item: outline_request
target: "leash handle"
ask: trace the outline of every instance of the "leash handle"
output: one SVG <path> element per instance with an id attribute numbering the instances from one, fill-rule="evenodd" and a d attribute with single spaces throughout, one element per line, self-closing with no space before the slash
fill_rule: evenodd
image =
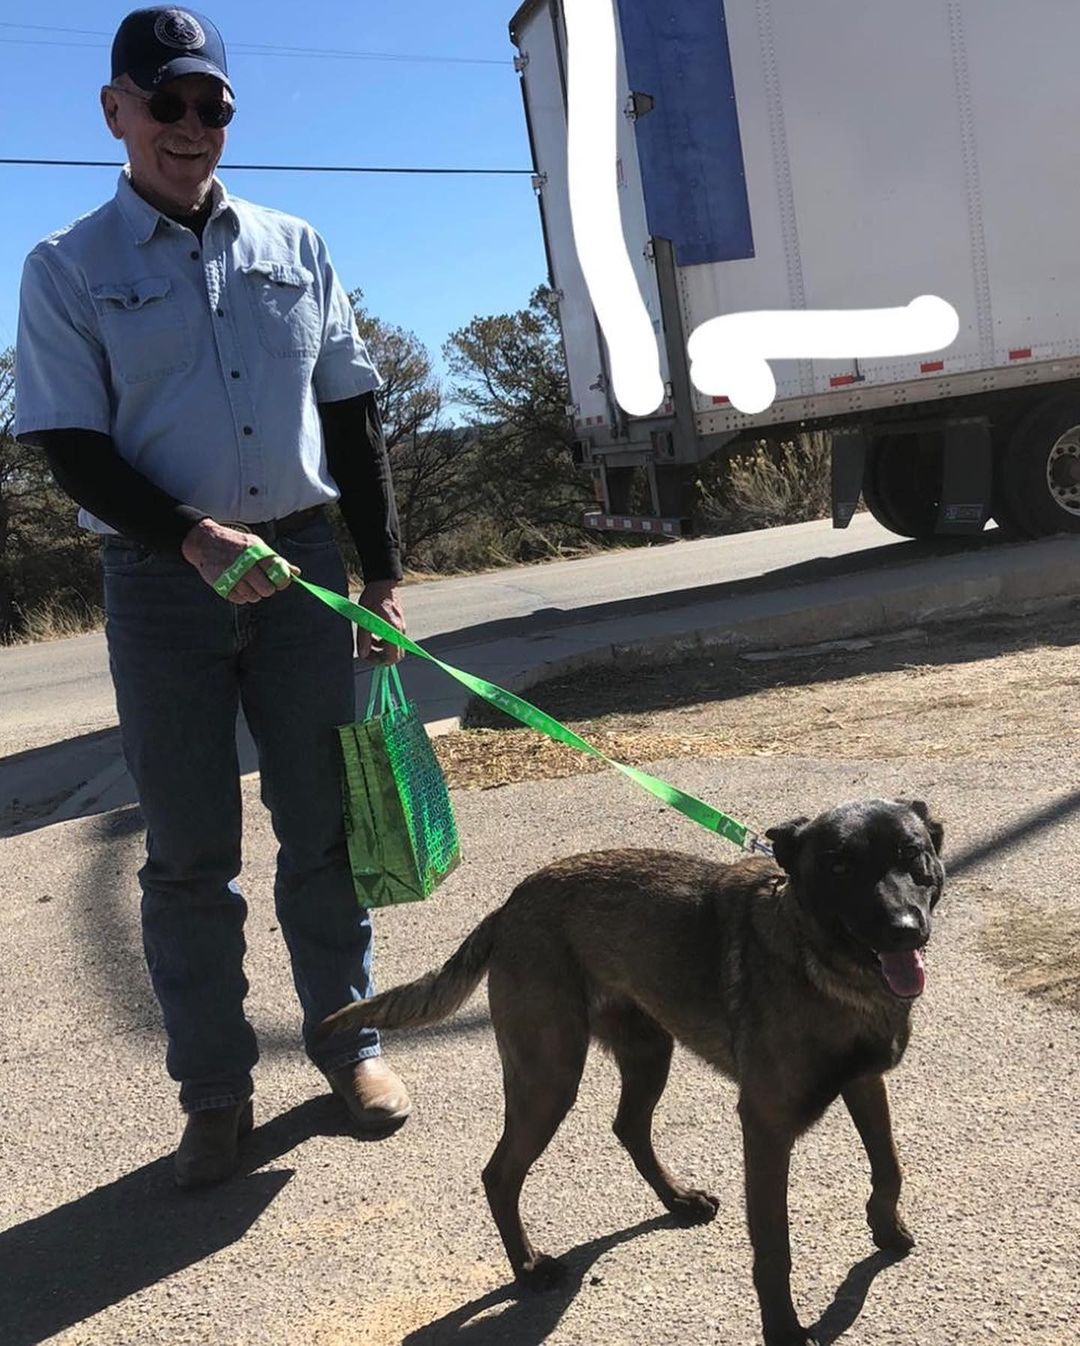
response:
<path id="1" fill-rule="evenodd" d="M 212 586 L 221 597 L 226 598 L 238 582 L 262 559 L 268 555 L 272 558 L 272 562 L 265 572 L 270 580 L 275 584 L 286 579 L 291 573 L 288 563 L 282 558 L 267 548 L 252 545 L 240 554 L 232 564 L 214 581 Z"/>

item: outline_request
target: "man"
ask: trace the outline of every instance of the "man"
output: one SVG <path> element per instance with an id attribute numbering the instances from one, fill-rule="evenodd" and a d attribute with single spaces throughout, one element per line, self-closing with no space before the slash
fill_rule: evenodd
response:
<path id="1" fill-rule="evenodd" d="M 26 259 L 16 356 L 16 434 L 44 448 L 59 484 L 81 505 L 80 523 L 102 534 L 107 641 L 126 757 L 147 823 L 147 858 L 141 871 L 143 943 L 168 1038 L 167 1065 L 188 1118 L 175 1158 L 177 1182 L 185 1189 L 221 1180 L 236 1168 L 238 1143 L 251 1128 L 255 1035 L 243 1012 L 244 901 L 238 886 L 242 821 L 234 721 L 241 705 L 258 749 L 262 791 L 279 843 L 274 902 L 291 959 L 309 1054 L 366 1134 L 388 1133 L 409 1115 L 408 1092 L 380 1056 L 378 1034 L 364 1028 L 329 1052 L 314 1045 L 311 1030 L 342 1003 L 371 995 L 371 924 L 353 895 L 343 831 L 336 725 L 355 719 L 351 627 L 291 581 L 293 572 L 344 594 L 347 585 L 325 507 L 337 498 L 365 571 L 360 603 L 405 630 L 395 586 L 401 575 L 396 508 L 374 394 L 379 382 L 321 238 L 304 221 L 230 197 L 214 176 L 235 106 L 220 33 L 207 18 L 183 9 L 154 7 L 127 15 L 112 45 L 112 80 L 100 92 L 106 124 L 130 160 L 111 201 L 38 245 Z M 212 584 L 259 537 L 290 564 L 290 572 L 268 560 L 249 570 L 223 601 Z M 357 633 L 357 655 L 389 663 L 402 652 Z"/>

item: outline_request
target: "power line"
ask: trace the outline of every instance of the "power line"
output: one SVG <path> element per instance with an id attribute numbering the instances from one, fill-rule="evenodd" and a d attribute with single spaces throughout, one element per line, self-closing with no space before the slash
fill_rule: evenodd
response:
<path id="1" fill-rule="evenodd" d="M 532 169 L 401 167 L 330 165 L 236 164 L 220 164 L 221 171 L 260 171 L 283 172 L 380 174 L 429 175 L 478 175 L 531 176 Z M 0 158 L 0 166 L 103 167 L 119 169 L 125 166 L 122 161 L 102 161 L 23 158 Z"/>
<path id="2" fill-rule="evenodd" d="M 460 57 L 409 53 L 374 52 L 348 49 L 277 46 L 268 44 L 230 43 L 228 49 L 230 53 L 240 54 L 398 62 L 498 66 L 506 69 L 510 64 L 509 59 Z M 36 38 L 0 37 L 0 44 L 59 46 L 94 49 L 99 49 L 110 44 L 113 34 L 99 30 L 88 30 L 47 25 L 19 24 L 8 21 L 0 21 L 0 28 L 106 39 L 106 43 L 56 41 Z"/>

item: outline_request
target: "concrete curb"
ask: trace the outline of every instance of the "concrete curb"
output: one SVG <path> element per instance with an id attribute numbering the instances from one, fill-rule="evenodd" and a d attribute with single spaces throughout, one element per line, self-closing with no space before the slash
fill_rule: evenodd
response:
<path id="1" fill-rule="evenodd" d="M 801 589 L 766 592 L 751 601 L 766 610 L 721 623 L 712 622 L 628 641 L 618 641 L 544 662 L 503 679 L 505 687 L 519 694 L 547 680 L 581 670 L 629 661 L 655 662 L 659 655 L 683 655 L 710 649 L 775 649 L 854 637 L 869 637 L 920 624 L 936 624 L 988 614 L 1023 615 L 1080 599 L 1080 538 L 1063 537 L 1007 549 L 1011 566 L 987 573 L 985 555 L 948 557 L 949 573 L 940 577 L 941 560 L 920 563 L 883 577 L 877 593 L 856 593 L 854 582 L 867 577 L 849 577 L 811 584 Z M 454 722 L 441 720 L 439 733 L 460 727 L 479 698 L 471 696 L 463 715 Z"/>

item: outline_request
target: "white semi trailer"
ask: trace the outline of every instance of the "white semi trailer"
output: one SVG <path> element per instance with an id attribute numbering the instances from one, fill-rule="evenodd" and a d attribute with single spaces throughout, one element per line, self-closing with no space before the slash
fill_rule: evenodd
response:
<path id="1" fill-rule="evenodd" d="M 989 519 L 1029 537 L 1080 529 L 1080 5 L 1068 0 L 615 0 L 618 35 L 618 179 L 624 236 L 659 345 L 666 400 L 651 416 L 628 416 L 613 399 L 607 353 L 575 252 L 567 190 L 565 0 L 526 0 L 512 20 L 551 283 L 558 296 L 578 459 L 594 471 L 599 503 L 588 519 L 596 528 L 683 532 L 699 462 L 764 435 L 823 428 L 832 434 L 833 523 L 846 527 L 861 495 L 876 519 L 903 536 L 980 532 Z M 816 360 L 774 362 L 778 396 L 768 412 L 750 417 L 691 385 L 686 350 L 688 334 L 717 314 L 764 309 L 897 308 L 924 294 L 941 295 L 961 316 L 957 342 L 935 355 L 868 362 Z M 645 477 L 652 513 L 629 511 L 632 485 Z"/>

